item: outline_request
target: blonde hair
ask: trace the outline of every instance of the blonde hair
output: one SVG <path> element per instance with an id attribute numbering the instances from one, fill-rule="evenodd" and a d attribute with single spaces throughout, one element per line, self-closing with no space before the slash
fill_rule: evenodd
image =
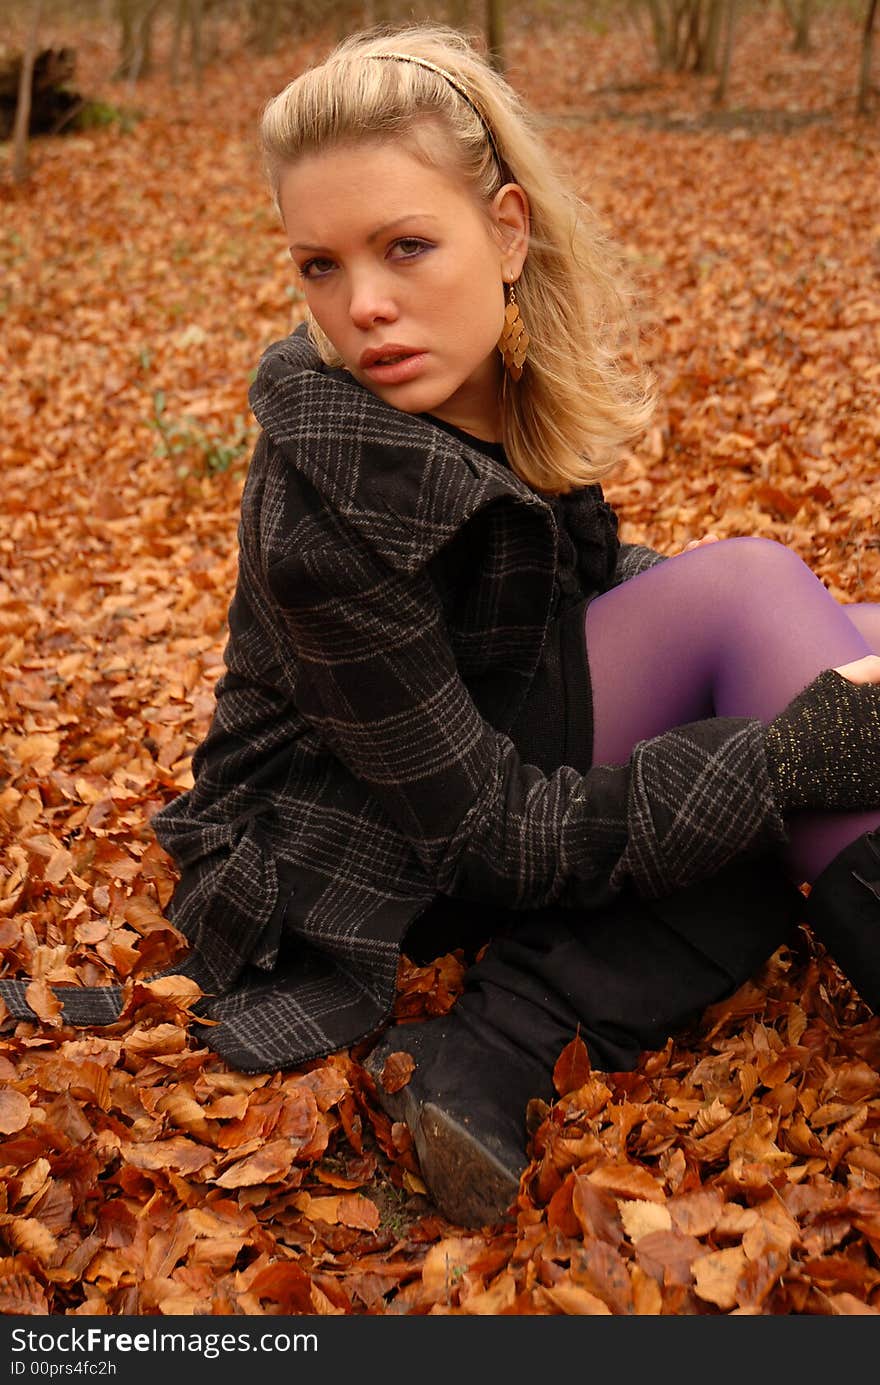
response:
<path id="1" fill-rule="evenodd" d="M 511 87 L 457 30 L 431 24 L 358 33 L 344 40 L 322 64 L 304 72 L 265 106 L 260 131 L 267 172 L 277 205 L 279 180 L 284 167 L 327 147 L 360 140 L 409 139 L 427 121 L 440 125 L 459 172 L 486 207 L 504 182 L 515 181 L 524 189 L 530 203 L 530 239 L 516 295 L 531 340 L 522 379 L 515 383 L 504 373 L 501 404 L 502 438 L 511 467 L 534 489 L 560 494 L 605 476 L 619 459 L 621 449 L 644 432 L 653 411 L 653 384 L 639 359 L 631 293 L 621 260 L 590 211 L 559 174 L 533 119 Z M 339 355 L 312 319 L 309 332 L 326 364 L 340 364 Z M 427 61 L 428 69 L 412 61 L 375 61 L 375 55 L 391 53 Z M 433 141 L 417 145 L 418 157 L 437 160 Z"/>

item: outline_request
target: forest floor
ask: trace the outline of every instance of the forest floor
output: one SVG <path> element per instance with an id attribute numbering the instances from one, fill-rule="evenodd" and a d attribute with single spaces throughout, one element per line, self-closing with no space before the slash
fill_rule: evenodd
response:
<path id="1" fill-rule="evenodd" d="M 210 716 L 234 577 L 237 504 L 255 427 L 245 393 L 261 351 L 302 315 L 285 245 L 261 177 L 255 132 L 261 104 L 328 46 L 327 35 L 265 58 L 233 49 L 207 69 L 201 92 L 158 74 L 131 87 L 112 81 L 112 36 L 73 28 L 44 38 L 77 45 L 79 89 L 129 114 L 105 127 L 33 141 L 31 181 L 13 189 L 0 147 L 0 274 L 3 518 L 0 534 L 0 743 L 3 755 L 0 939 L 6 975 L 28 975 L 34 1023 L 6 1021 L 0 1033 L 0 1312 L 11 1314 L 848 1314 L 880 1312 L 880 1026 L 805 929 L 754 980 L 628 1074 L 590 1072 L 582 1054 L 558 1066 L 559 1100 L 542 1112 L 515 1210 L 504 1225 L 473 1233 L 445 1222 L 427 1200 L 405 1133 L 380 1113 L 355 1051 L 291 1071 L 232 1072 L 207 1048 L 190 987 L 148 981 L 186 946 L 164 914 L 176 874 L 150 832 L 151 814 L 191 783 L 190 758 Z M 752 19 L 739 37 L 727 113 L 713 112 L 710 80 L 658 75 L 638 34 L 511 26 L 510 78 L 544 116 L 557 154 L 626 252 L 645 304 L 646 345 L 661 387 L 657 423 L 605 486 L 629 538 L 671 553 L 702 534 L 766 536 L 793 547 L 841 601 L 880 601 L 880 123 L 852 115 L 859 37 L 823 19 L 813 54 L 793 56 L 777 15 Z M 462 959 L 451 953 L 425 968 L 402 961 L 397 1015 L 415 1018 L 447 1009 L 461 987 Z M 127 1004 L 119 1023 L 84 1033 L 61 1025 L 53 985 L 125 983 Z"/>

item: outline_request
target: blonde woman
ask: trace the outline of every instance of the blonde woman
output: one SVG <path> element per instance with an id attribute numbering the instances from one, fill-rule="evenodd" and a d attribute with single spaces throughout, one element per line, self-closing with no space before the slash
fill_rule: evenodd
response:
<path id="1" fill-rule="evenodd" d="M 261 125 L 268 172 L 310 321 L 266 351 L 249 398 L 262 429 L 242 499 L 239 572 L 213 722 L 194 759 L 195 786 L 157 815 L 155 830 L 182 870 L 171 913 L 194 946 L 184 969 L 206 990 L 204 1041 L 245 1072 L 287 1067 L 376 1037 L 365 1061 L 381 1105 L 410 1126 L 430 1193 L 447 1217 L 469 1226 L 498 1219 L 513 1203 L 526 1158 L 525 1103 L 552 1094 L 551 1069 L 566 1041 L 579 1032 L 597 1068 L 621 1071 L 747 978 L 805 915 L 871 1007 L 880 1003 L 880 657 L 880 607 L 840 607 L 797 557 L 776 543 L 746 538 L 704 543 L 671 558 L 621 542 L 598 481 L 650 419 L 651 386 L 635 362 L 627 295 L 615 254 L 565 181 L 511 88 L 454 32 L 420 26 L 353 37 L 269 102 Z M 446 1017 L 387 1029 L 401 949 L 423 961 L 460 945 L 469 961 L 464 992 Z M 77 992 L 64 1011 L 76 1023 L 111 1019 L 113 992 Z M 381 1082 L 386 1057 L 400 1050 L 416 1062 L 410 1082 L 392 1093 Z M 21 983 L 4 982 L 1 993 L 22 1012 Z M 796 886 L 815 882 L 807 904 Z"/>

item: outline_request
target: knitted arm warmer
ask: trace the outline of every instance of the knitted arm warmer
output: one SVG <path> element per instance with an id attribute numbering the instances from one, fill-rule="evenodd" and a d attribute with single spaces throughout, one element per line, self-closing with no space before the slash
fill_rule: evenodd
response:
<path id="1" fill-rule="evenodd" d="M 827 669 L 797 695 L 766 729 L 765 742 L 768 768 L 776 800 L 782 811 L 807 807 L 848 810 L 880 808 L 880 685 L 856 685 L 833 669 Z"/>

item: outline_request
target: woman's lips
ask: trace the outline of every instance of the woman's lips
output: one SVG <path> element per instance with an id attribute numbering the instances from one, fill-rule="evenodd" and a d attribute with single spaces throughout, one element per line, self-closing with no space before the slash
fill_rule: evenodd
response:
<path id="1" fill-rule="evenodd" d="M 361 367 L 363 374 L 376 383 L 391 385 L 410 381 L 420 373 L 426 360 L 427 353 L 422 350 L 405 355 L 388 352 L 399 357 L 386 363 L 377 361 Z"/>

